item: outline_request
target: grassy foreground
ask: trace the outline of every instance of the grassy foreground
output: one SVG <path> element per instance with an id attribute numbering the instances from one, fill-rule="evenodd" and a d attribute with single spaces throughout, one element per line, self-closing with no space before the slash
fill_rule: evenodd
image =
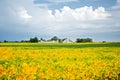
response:
<path id="1" fill-rule="evenodd" d="M 120 80 L 120 43 L 90 43 L 74 44 L 76 43 L 70 44 L 50 44 L 32 43 L 0 43 L 0 80 L 49 80 L 47 79 L 52 80 Z"/>

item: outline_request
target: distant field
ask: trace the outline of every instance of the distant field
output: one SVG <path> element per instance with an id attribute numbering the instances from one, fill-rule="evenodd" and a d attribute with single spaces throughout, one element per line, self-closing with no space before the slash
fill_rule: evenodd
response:
<path id="1" fill-rule="evenodd" d="M 48 48 L 48 49 L 52 48 L 56 49 L 54 48 L 86 48 L 99 47 L 120 47 L 120 43 L 78 43 L 80 44 L 76 43 L 68 43 L 70 44 L 64 43 L 0 43 L 0 47 L 23 47 L 24 48 L 25 47 L 32 48 L 36 49 L 34 48 L 41 48 L 45 49 Z"/>
<path id="2" fill-rule="evenodd" d="M 0 43 L 0 80 L 49 80 L 47 79 L 52 80 L 120 80 L 120 43 L 83 43 L 75 44 L 77 43 L 63 44 L 59 43 L 55 44 L 49 43 Z"/>

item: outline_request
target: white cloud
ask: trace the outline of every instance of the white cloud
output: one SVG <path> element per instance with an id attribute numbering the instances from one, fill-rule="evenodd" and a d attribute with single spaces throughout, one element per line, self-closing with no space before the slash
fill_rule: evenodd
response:
<path id="1" fill-rule="evenodd" d="M 19 13 L 18 11 L 18 16 L 19 14 L 20 18 L 26 21 L 32 18 L 32 16 L 28 14 L 28 11 L 24 8 L 20 8 Z"/>
<path id="2" fill-rule="evenodd" d="M 51 10 L 46 7 L 47 8 L 42 8 L 32 2 L 32 1 L 28 0 L 24 1 L 24 0 L 20 2 L 13 2 L 15 3 L 9 2 L 12 4 L 10 5 L 6 5 L 12 8 L 11 9 L 15 14 L 19 14 L 17 15 L 12 15 L 13 21 L 17 21 L 19 20 L 19 24 L 17 25 L 23 24 L 25 21 L 25 26 L 29 26 L 30 27 L 26 27 L 27 31 L 33 32 L 44 32 L 46 31 L 51 33 L 52 32 L 57 33 L 61 33 L 61 31 L 76 30 L 80 29 L 81 30 L 85 28 L 88 29 L 92 27 L 92 28 L 96 28 L 96 24 L 98 28 L 101 27 L 103 27 L 103 22 L 99 22 L 98 24 L 93 23 L 93 22 L 101 20 L 106 20 L 110 15 L 105 9 L 104 7 L 98 7 L 97 9 L 93 9 L 91 5 L 91 7 L 86 6 L 74 9 L 70 8 L 69 6 L 65 6 L 61 9 L 59 10 L 57 9 L 54 11 Z M 19 19 L 17 18 L 20 18 L 20 21 Z M 12 5 L 13 7 L 10 6 Z M 67 1 L 69 0 L 65 0 Z M 99 27 L 98 25 L 99 23 Z M 24 29 L 25 31 L 25 28 Z"/>
<path id="3" fill-rule="evenodd" d="M 79 21 L 83 20 L 81 21 L 92 20 L 100 20 L 107 19 L 108 16 L 110 16 L 110 14 L 106 12 L 104 7 L 99 7 L 96 9 L 94 11 L 92 7 L 87 7 L 87 6 L 74 9 L 69 8 L 71 7 L 65 6 L 60 10 L 55 10 L 55 13 L 53 13 L 54 11 L 49 10 L 49 14 L 54 17 L 56 21 L 62 21 L 77 20 L 81 20 Z"/>

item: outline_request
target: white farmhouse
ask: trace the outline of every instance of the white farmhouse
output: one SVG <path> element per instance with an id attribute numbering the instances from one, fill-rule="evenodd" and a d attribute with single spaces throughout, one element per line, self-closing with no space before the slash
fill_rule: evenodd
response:
<path id="1" fill-rule="evenodd" d="M 67 38 L 66 37 L 63 41 L 63 43 L 72 43 L 73 41 Z"/>

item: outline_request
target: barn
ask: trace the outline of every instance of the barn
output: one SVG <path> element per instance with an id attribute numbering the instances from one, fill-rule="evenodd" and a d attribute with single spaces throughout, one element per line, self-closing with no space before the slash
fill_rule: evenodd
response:
<path id="1" fill-rule="evenodd" d="M 72 43 L 73 41 L 68 38 L 64 38 L 66 39 L 63 39 L 63 43 Z"/>

